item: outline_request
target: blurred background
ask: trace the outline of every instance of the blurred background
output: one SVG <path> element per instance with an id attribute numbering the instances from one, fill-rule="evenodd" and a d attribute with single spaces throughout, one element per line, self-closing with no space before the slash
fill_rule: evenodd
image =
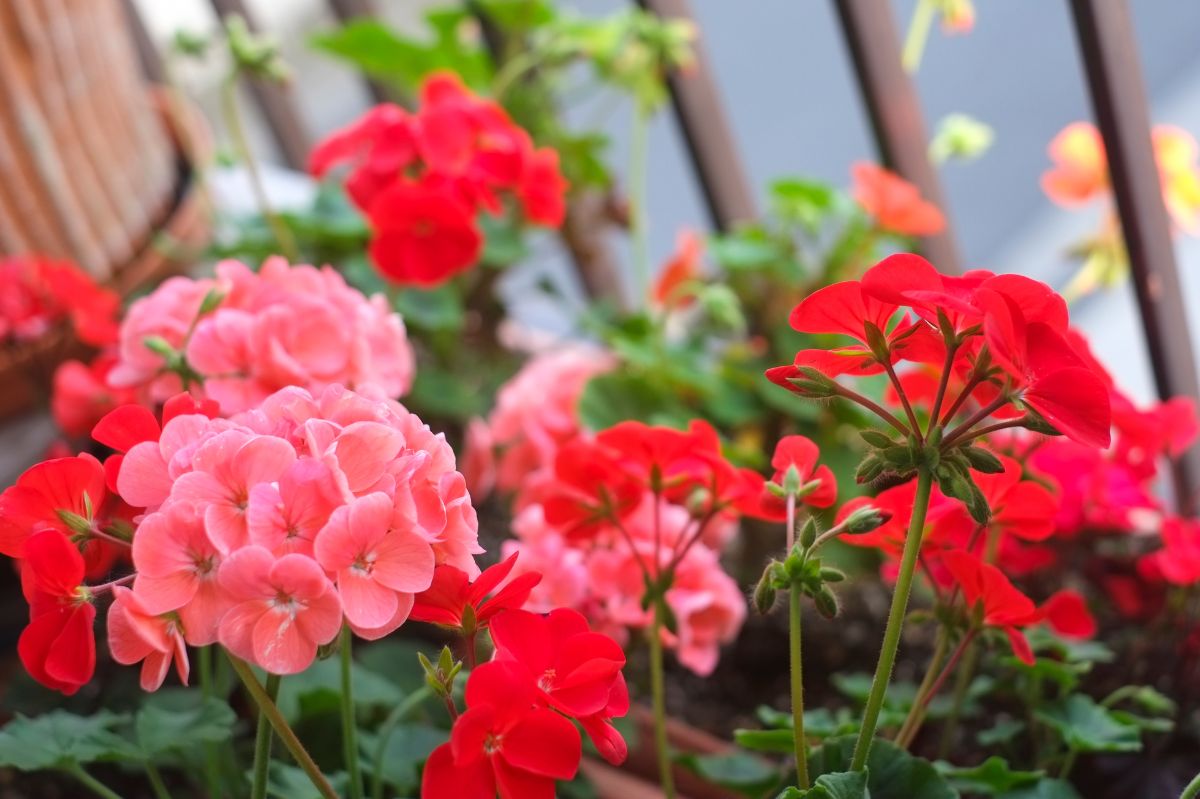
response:
<path id="1" fill-rule="evenodd" d="M 942 180 L 966 265 L 1029 274 L 1062 288 L 1074 269 L 1063 251 L 1096 227 L 1101 208 L 1069 212 L 1052 204 L 1038 184 L 1050 162 L 1045 149 L 1055 134 L 1072 121 L 1091 119 L 1092 114 L 1067 3 L 1042 0 L 978 0 L 976 25 L 969 35 L 949 36 L 933 30 L 916 81 L 930 132 L 945 115 L 963 111 L 994 128 L 992 149 L 975 162 L 943 166 Z M 804 176 L 847 186 L 851 162 L 877 157 L 831 2 L 693 0 L 691 4 L 747 170 L 757 191 L 779 176 Z M 277 36 L 295 73 L 295 95 L 314 138 L 353 120 L 371 101 L 354 71 L 312 50 L 307 43 L 314 33 L 337 24 L 322 0 L 252 0 L 248 6 L 264 28 Z M 1175 125 L 1197 135 L 1200 124 L 1200 2 L 1130 2 L 1154 123 Z M 650 253 L 655 264 L 668 257 L 680 228 L 706 229 L 706 213 L 673 116 L 660 112 L 651 130 L 649 186 Z M 1143 401 L 1154 395 L 1131 285 L 1084 297 L 1073 314 L 1128 392 Z M 218 22 L 207 0 L 135 1 L 160 48 L 179 30 L 215 32 Z M 612 163 L 626 164 L 631 116 L 628 104 L 584 103 L 577 109 L 582 121 L 605 128 L 612 139 Z M 562 278 L 564 258 L 548 243 L 531 265 L 506 277 L 505 294 L 520 305 L 524 288 L 545 277 Z M 1175 238 L 1191 319 L 1200 317 L 1200 238 Z M 180 80 L 216 121 L 217 91 L 223 65 L 188 65 Z M 427 0 L 380 0 L 378 14 L 402 30 L 420 33 Z M 282 204 L 306 201 L 313 188 L 306 178 L 272 169 L 270 187 Z M 621 7 L 619 0 L 580 0 L 558 4 L 586 15 L 603 15 Z M 248 208 L 251 202 L 236 176 L 226 176 L 221 202 Z M 525 316 L 542 327 L 556 327 L 554 312 L 532 299 L 525 306 Z M 274 143 L 260 124 L 251 132 L 258 151 L 270 162 Z M 893 0 L 893 11 L 903 32 L 915 0 Z M 247 101 L 245 113 L 253 121 L 258 110 Z M 1200 346 L 1200 324 L 1190 326 Z"/>

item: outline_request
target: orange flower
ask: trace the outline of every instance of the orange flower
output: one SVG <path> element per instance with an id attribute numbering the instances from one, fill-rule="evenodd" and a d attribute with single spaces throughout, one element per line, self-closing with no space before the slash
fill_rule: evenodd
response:
<path id="1" fill-rule="evenodd" d="M 875 219 L 876 224 L 885 231 L 900 235 L 924 236 L 937 234 L 945 228 L 945 220 L 939 209 L 931 203 L 921 198 L 917 187 L 891 172 L 875 164 L 867 162 L 857 162 L 852 167 L 854 197 L 866 212 Z"/>
<path id="2" fill-rule="evenodd" d="M 1054 202 L 1067 207 L 1075 207 L 1109 191 L 1108 168 L 1103 140 L 1094 125 L 1084 122 L 1076 122 L 1067 126 L 1050 142 L 1049 153 L 1055 165 L 1043 174 L 1041 182 L 1043 189 Z M 1165 205 L 1176 227 L 1191 234 L 1200 234 L 1200 168 L 1197 164 L 1200 150 L 1194 137 L 1188 132 L 1174 126 L 1158 125 L 1152 131 L 1155 156 L 1159 171 Z"/>
<path id="3" fill-rule="evenodd" d="M 683 230 L 678 234 L 675 252 L 664 265 L 653 287 L 652 298 L 655 303 L 665 308 L 686 307 L 694 300 L 694 294 L 687 285 L 698 279 L 703 255 L 703 239 L 693 230 Z"/>
<path id="4" fill-rule="evenodd" d="M 975 10 L 972 0 L 944 0 L 941 11 L 942 17 L 941 21 L 943 32 L 950 34 L 965 34 L 971 32 L 974 26 L 975 18 Z"/>

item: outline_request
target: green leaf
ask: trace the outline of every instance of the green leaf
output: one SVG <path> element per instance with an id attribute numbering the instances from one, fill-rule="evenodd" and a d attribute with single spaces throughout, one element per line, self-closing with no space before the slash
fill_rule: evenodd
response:
<path id="1" fill-rule="evenodd" d="M 237 720 L 234 712 L 225 701 L 214 697 L 204 698 L 196 692 L 180 689 L 160 692 L 149 696 L 135 718 L 135 732 L 138 743 L 147 755 L 154 755 L 171 750 L 186 750 L 199 744 L 220 742 L 230 739 Z"/>
<path id="2" fill-rule="evenodd" d="M 789 729 L 758 730 L 752 729 L 735 729 L 734 734 L 734 741 L 741 747 L 752 751 L 768 753 L 792 753 L 794 744 L 793 730 Z"/>
<path id="3" fill-rule="evenodd" d="M 1065 662 L 1075 664 L 1109 663 L 1115 660 L 1116 654 L 1103 643 L 1093 640 L 1074 640 L 1063 638 L 1044 626 L 1029 629 L 1026 634 L 1034 653 L 1051 653 Z"/>
<path id="4" fill-rule="evenodd" d="M 317 34 L 309 40 L 316 49 L 347 62 L 371 76 L 385 81 L 405 91 L 414 91 L 428 73 L 441 69 L 448 69 L 457 73 L 469 85 L 478 87 L 486 83 L 491 74 L 490 60 L 479 47 L 468 44 L 457 34 L 466 17 L 462 12 L 447 13 L 436 10 L 426 17 L 434 34 L 429 42 L 403 37 L 378 20 L 362 18 L 353 20 L 339 29 Z"/>
<path id="5" fill-rule="evenodd" d="M 801 224 L 810 230 L 816 230 L 828 214 L 834 209 L 838 195 L 836 191 L 828 185 L 816 182 L 792 178 L 774 180 L 769 187 L 774 213 L 784 221 Z"/>
<path id="6" fill-rule="evenodd" d="M 13 767 L 23 771 L 32 771 L 54 768 L 64 768 L 98 761 L 131 760 L 139 759 L 140 755 L 133 745 L 113 730 L 129 720 L 129 716 L 100 711 L 88 716 L 79 716 L 58 709 L 35 718 L 18 715 L 0 730 L 0 765 Z"/>
<path id="7" fill-rule="evenodd" d="M 309 778 L 302 769 L 274 760 L 269 764 L 267 794 L 274 799 L 322 799 L 322 795 L 313 785 Z M 348 777 L 343 771 L 332 774 L 325 774 L 331 785 L 339 795 L 344 795 L 348 787 Z"/>
<path id="8" fill-rule="evenodd" d="M 330 709 L 340 707 L 340 665 L 336 658 L 317 661 L 305 671 L 283 680 L 277 703 L 280 710 L 289 722 L 294 722 L 309 714 L 319 714 Z M 404 694 L 398 687 L 381 676 L 356 662 L 353 667 L 354 693 L 355 704 L 361 708 L 382 707 L 387 709 L 403 700 Z"/>
<path id="9" fill-rule="evenodd" d="M 407 724 L 395 726 L 386 743 L 381 778 L 403 795 L 418 793 L 420 777 L 418 770 L 433 750 L 448 739 L 447 731 L 423 724 Z M 360 761 L 367 774 L 373 774 L 376 750 L 378 740 L 377 736 L 362 734 L 359 739 L 362 751 Z"/>
<path id="10" fill-rule="evenodd" d="M 464 321 L 464 309 L 458 292 L 452 284 L 447 283 L 432 289 L 408 289 L 396 291 L 392 294 L 392 305 L 401 315 L 408 327 L 429 331 L 457 331 L 462 329 Z"/>
<path id="11" fill-rule="evenodd" d="M 476 219 L 484 237 L 484 247 L 480 257 L 480 262 L 488 266 L 499 268 L 507 267 L 524 259 L 528 254 L 520 224 L 511 216 L 494 216 L 488 213 L 480 213 Z"/>
<path id="12" fill-rule="evenodd" d="M 869 796 L 873 799 L 958 799 L 959 793 L 945 779 L 930 762 L 912 755 L 889 741 L 877 739 L 873 743 L 867 765 Z M 855 736 L 845 736 L 829 740 L 813 751 L 810 761 L 813 774 L 834 774 L 848 771 L 856 741 Z"/>
<path id="13" fill-rule="evenodd" d="M 739 752 L 716 755 L 703 755 L 687 754 L 676 757 L 676 761 L 706 781 L 750 796 L 757 796 L 775 786 L 779 779 L 778 771 L 771 763 L 756 756 Z"/>
<path id="14" fill-rule="evenodd" d="M 871 799 L 868 790 L 868 773 L 864 771 L 823 774 L 815 780 L 813 787 L 807 790 L 790 787 L 780 794 L 776 799 Z"/>
<path id="15" fill-rule="evenodd" d="M 1137 725 L 1124 722 L 1083 694 L 1075 694 L 1036 711 L 1036 718 L 1056 730 L 1070 749 L 1082 752 L 1124 752 L 1139 751 L 1142 747 L 1140 731 Z"/>
<path id="16" fill-rule="evenodd" d="M 583 424 L 591 430 L 602 430 L 622 421 L 632 419 L 652 424 L 664 424 L 670 426 L 682 426 L 690 416 L 680 404 L 676 396 L 657 381 L 645 376 L 621 372 L 612 372 L 595 376 L 587 384 L 579 400 L 578 411 Z"/>
<path id="17" fill-rule="evenodd" d="M 979 765 L 970 768 L 960 767 L 941 761 L 935 763 L 935 767 L 957 789 L 973 794 L 988 796 L 994 796 L 1020 788 L 1024 788 L 1036 784 L 1045 774 L 1041 771 L 1013 771 L 1005 759 L 994 755 Z"/>
<path id="18" fill-rule="evenodd" d="M 1044 779 L 1035 785 L 1004 793 L 998 796 L 998 799 L 1081 799 L 1079 794 L 1069 782 L 1057 779 Z"/>
<path id="19" fill-rule="evenodd" d="M 733 233 L 710 239 L 709 248 L 713 259 L 723 268 L 730 271 L 752 271 L 772 268 L 788 257 L 787 253 L 778 242 L 768 237 L 767 233 L 759 228 L 744 228 Z"/>
<path id="20" fill-rule="evenodd" d="M 993 747 L 1011 742 L 1021 733 L 1025 730 L 1026 726 L 1025 722 L 1013 719 L 999 720 L 991 727 L 977 732 L 976 739 L 979 744 L 986 747 Z"/>

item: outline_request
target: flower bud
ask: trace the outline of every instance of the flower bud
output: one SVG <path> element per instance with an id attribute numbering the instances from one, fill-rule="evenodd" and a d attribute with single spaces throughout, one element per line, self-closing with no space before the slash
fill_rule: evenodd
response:
<path id="1" fill-rule="evenodd" d="M 798 370 L 803 377 L 788 378 L 788 382 L 795 386 L 799 393 L 809 398 L 824 398 L 836 396 L 839 392 L 836 382 L 812 367 L 799 367 Z"/>
<path id="2" fill-rule="evenodd" d="M 809 517 L 806 521 L 799 535 L 799 543 L 801 548 L 805 550 L 811 548 L 816 539 L 818 533 L 815 518 Z"/>
<path id="3" fill-rule="evenodd" d="M 785 494 L 798 495 L 801 489 L 801 476 L 797 467 L 793 464 L 788 466 L 784 476 L 783 487 Z"/>
<path id="4" fill-rule="evenodd" d="M 778 562 L 772 562 L 764 571 L 753 592 L 753 606 L 760 615 L 767 615 L 776 603 L 777 591 L 774 585 L 773 567 Z"/>
<path id="5" fill-rule="evenodd" d="M 851 534 L 863 534 L 876 529 L 891 520 L 892 514 L 871 506 L 865 506 L 852 512 L 843 523 L 847 532 Z"/>
<path id="6" fill-rule="evenodd" d="M 819 613 L 826 619 L 833 619 L 840 613 L 840 605 L 835 593 L 824 584 L 812 596 L 816 607 Z"/>
<path id="7" fill-rule="evenodd" d="M 941 163 L 952 159 L 964 161 L 974 160 L 984 154 L 990 147 L 994 139 L 994 131 L 990 126 L 974 118 L 964 114 L 951 114 L 941 120 L 930 146 L 930 157 L 936 162 Z M 962 6 L 961 0 L 950 4 Z M 949 14 L 944 18 L 950 20 Z"/>

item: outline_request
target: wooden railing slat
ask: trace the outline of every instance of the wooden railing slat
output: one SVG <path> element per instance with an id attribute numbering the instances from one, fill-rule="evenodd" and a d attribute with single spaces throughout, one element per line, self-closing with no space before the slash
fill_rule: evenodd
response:
<path id="1" fill-rule="evenodd" d="M 1125 0 L 1071 0 L 1081 53 L 1098 125 L 1105 142 L 1111 180 L 1124 235 L 1146 343 L 1158 394 L 1164 399 L 1179 395 L 1200 399 L 1200 382 L 1178 272 L 1169 218 L 1162 199 L 1162 190 L 1153 148 L 1147 99 L 1128 6 Z M 1195 514 L 1200 483 L 1200 447 L 1194 446 L 1178 462 L 1174 473 L 1179 512 L 1189 515 Z"/>
<path id="2" fill-rule="evenodd" d="M 711 222 L 716 229 L 723 232 L 730 230 L 736 223 L 753 220 L 757 215 L 754 193 L 746 176 L 737 145 L 714 78 L 710 62 L 702 41 L 697 41 L 694 46 L 695 61 L 686 72 L 667 76 L 674 111 L 702 191 Z M 640 6 L 665 18 L 695 21 L 688 0 L 637 0 Z"/>
<path id="3" fill-rule="evenodd" d="M 890 3 L 877 0 L 835 0 L 841 25 L 883 164 L 917 186 L 924 198 L 936 204 L 947 218 L 947 225 L 942 234 L 921 239 L 921 250 L 941 271 L 954 273 L 962 271 L 962 260 L 949 218 L 949 213 L 938 175 L 928 156 L 928 137 L 918 97 L 912 81 L 902 64 L 900 42 Z"/>

